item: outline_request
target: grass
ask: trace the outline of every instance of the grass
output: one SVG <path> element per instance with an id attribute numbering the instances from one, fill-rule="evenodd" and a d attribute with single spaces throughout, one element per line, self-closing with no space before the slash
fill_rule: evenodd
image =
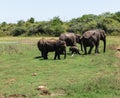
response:
<path id="1" fill-rule="evenodd" d="M 49 58 L 48 60 L 44 60 L 40 58 L 34 58 L 38 56 L 39 56 L 40 52 L 38 51 L 37 46 L 36 44 L 39 39 L 40 38 L 32 37 L 22 37 L 16 38 L 18 37 L 10 38 L 12 37 L 3 38 L 5 37 L 0 38 L 0 42 L 18 42 L 16 43 L 5 43 L 7 44 L 1 43 L 0 46 L 0 98 L 11 98 L 9 97 L 16 98 L 14 97 L 22 98 L 26 97 L 27 98 L 39 98 L 43 97 L 48 98 L 98 98 L 119 98 L 120 96 L 120 58 L 116 57 L 116 46 L 120 46 L 119 41 L 120 43 L 120 37 L 109 37 L 108 35 L 107 40 L 107 51 L 106 53 L 102 53 L 103 47 L 102 41 L 100 44 L 100 54 L 94 54 L 93 50 L 91 55 L 75 55 L 72 57 L 68 54 L 66 60 L 65 58 L 64 60 L 62 55 L 61 60 L 53 60 L 54 53 L 49 53 Z M 40 94 L 41 92 L 37 90 L 37 87 L 41 85 L 46 86 L 48 89 L 52 94 L 51 96 L 47 95 L 43 96 Z"/>

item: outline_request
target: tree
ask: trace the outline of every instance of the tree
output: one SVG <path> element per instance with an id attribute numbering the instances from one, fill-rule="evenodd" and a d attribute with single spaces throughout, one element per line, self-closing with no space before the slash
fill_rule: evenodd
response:
<path id="1" fill-rule="evenodd" d="M 17 23 L 18 26 L 24 26 L 22 25 L 26 22 L 23 20 L 19 20 Z"/>
<path id="2" fill-rule="evenodd" d="M 7 23 L 6 22 L 2 22 L 1 26 L 3 27 L 7 25 Z"/>
<path id="3" fill-rule="evenodd" d="M 113 16 L 112 18 L 118 21 L 119 23 L 120 21 L 120 12 L 116 12 Z"/>
<path id="4" fill-rule="evenodd" d="M 32 16 L 29 20 L 28 18 L 28 22 L 33 23 L 35 22 L 35 20 Z"/>
<path id="5" fill-rule="evenodd" d="M 22 28 L 16 28 L 11 32 L 13 36 L 17 36 L 21 35 L 26 32 L 26 30 Z"/>
<path id="6" fill-rule="evenodd" d="M 51 32 L 54 34 L 52 35 L 59 36 L 62 32 L 63 34 L 64 30 L 63 23 L 59 17 L 54 17 L 52 18 L 54 19 L 50 20 L 49 25 L 50 28 L 49 29 L 54 32 Z"/>
<path id="7" fill-rule="evenodd" d="M 109 34 L 111 34 L 115 32 L 116 34 L 116 32 L 120 32 L 120 27 L 119 29 L 120 25 L 120 22 L 117 21 L 111 18 L 104 18 L 100 19 L 100 20 L 98 24 L 98 27 L 103 29 Z"/>

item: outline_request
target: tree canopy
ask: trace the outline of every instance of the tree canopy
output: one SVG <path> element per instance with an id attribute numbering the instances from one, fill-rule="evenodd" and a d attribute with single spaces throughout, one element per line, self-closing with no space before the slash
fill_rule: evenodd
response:
<path id="1" fill-rule="evenodd" d="M 109 35 L 120 35 L 120 12 L 113 13 L 107 12 L 101 14 L 100 15 L 88 14 L 87 14 L 77 18 L 74 18 L 66 22 L 67 21 L 62 21 L 58 16 L 56 17 L 52 17 L 54 18 L 48 21 L 34 21 L 36 20 L 32 17 L 26 21 L 22 20 L 20 20 L 16 23 L 10 23 L 4 22 L 0 23 L 0 36 L 36 36 L 40 35 L 49 36 L 58 36 L 62 33 L 69 31 L 76 33 L 82 34 L 83 33 L 88 30 L 93 29 L 102 29 L 106 31 Z"/>

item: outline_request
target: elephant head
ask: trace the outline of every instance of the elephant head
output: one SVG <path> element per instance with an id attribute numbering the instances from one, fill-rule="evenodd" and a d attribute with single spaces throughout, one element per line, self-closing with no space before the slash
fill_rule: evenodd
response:
<path id="1" fill-rule="evenodd" d="M 66 57 L 66 42 L 65 41 L 57 40 L 55 47 L 54 45 L 56 52 L 59 52 L 54 54 L 57 54 L 55 55 L 59 54 L 63 54 L 64 56 L 64 60 Z M 56 57 L 53 58 L 56 59 Z"/>
<path id="2" fill-rule="evenodd" d="M 103 50 L 105 53 L 106 49 L 106 34 L 104 30 L 100 29 L 97 30 L 97 31 L 100 35 L 100 40 L 102 40 L 104 44 L 104 49 Z"/>
<path id="3" fill-rule="evenodd" d="M 83 51 L 81 38 L 80 34 L 75 34 L 76 38 L 76 43 L 79 43 L 81 47 L 81 51 Z"/>

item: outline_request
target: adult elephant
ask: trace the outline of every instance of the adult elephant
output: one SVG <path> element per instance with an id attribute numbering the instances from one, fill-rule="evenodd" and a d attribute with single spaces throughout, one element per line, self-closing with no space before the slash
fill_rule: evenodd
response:
<path id="1" fill-rule="evenodd" d="M 104 44 L 103 52 L 104 51 L 105 53 L 106 49 L 106 35 L 104 30 L 100 29 L 94 29 L 96 30 L 91 30 L 87 31 L 84 33 L 83 34 L 81 38 L 82 43 L 84 48 L 85 54 L 87 54 L 87 49 L 85 48 L 90 47 L 88 54 L 91 54 L 91 52 L 94 46 L 95 46 L 95 53 L 99 53 L 99 48 L 98 50 L 99 46 L 100 40 L 102 40 Z"/>
<path id="2" fill-rule="evenodd" d="M 45 39 L 43 38 L 39 40 L 37 44 L 38 48 L 41 52 L 41 56 L 45 59 L 48 59 L 48 52 L 52 52 L 55 51 L 54 59 L 56 59 L 58 57 L 59 60 L 60 58 L 60 54 L 64 54 L 64 58 L 66 58 L 66 45 L 65 41 L 63 41 L 55 39 Z"/>
<path id="3" fill-rule="evenodd" d="M 70 32 L 66 32 L 68 33 L 64 33 L 59 36 L 59 40 L 65 41 L 67 46 L 76 46 L 77 43 L 81 44 L 81 49 L 82 51 L 82 46 L 80 38 L 80 36 L 81 35 Z"/>

